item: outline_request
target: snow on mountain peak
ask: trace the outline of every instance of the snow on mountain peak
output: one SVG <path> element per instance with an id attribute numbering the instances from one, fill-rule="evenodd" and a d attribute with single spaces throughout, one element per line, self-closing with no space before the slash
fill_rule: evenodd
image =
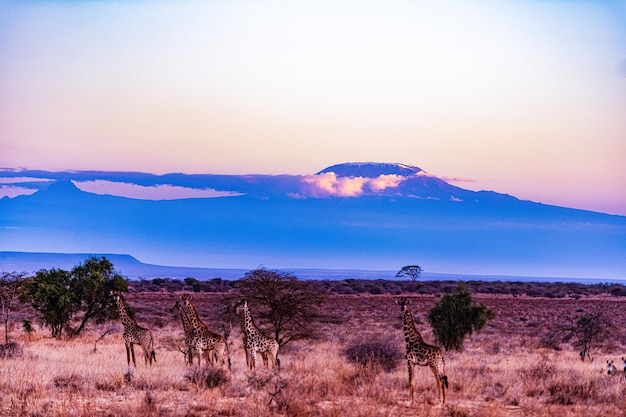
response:
<path id="1" fill-rule="evenodd" d="M 398 163 L 355 162 L 350 163 L 344 163 L 331 166 L 324 169 L 316 174 L 322 174 L 331 172 L 335 173 L 338 177 L 352 177 L 377 178 L 383 175 L 387 175 L 412 176 L 421 173 L 425 173 L 422 169 L 416 166 Z"/>

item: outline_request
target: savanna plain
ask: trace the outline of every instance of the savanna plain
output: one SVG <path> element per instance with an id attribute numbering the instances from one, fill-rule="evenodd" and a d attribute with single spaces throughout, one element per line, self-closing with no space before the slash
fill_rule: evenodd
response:
<path id="1" fill-rule="evenodd" d="M 279 356 L 281 365 L 278 371 L 257 366 L 255 371 L 247 370 L 239 325 L 235 322 L 228 338 L 231 367 L 186 365 L 180 346 L 184 337 L 180 319 L 169 311 L 182 292 L 135 290 L 126 295 L 126 301 L 135 310 L 137 323 L 153 330 L 157 362 L 145 367 L 140 348 L 136 345 L 137 367 L 128 368 L 120 322 L 93 325 L 78 337 L 59 340 L 49 337 L 49 330 L 38 325 L 30 307 L 19 305 L 9 318 L 9 335 L 18 347 L 0 359 L 0 416 L 275 416 L 512 416 L 624 416 L 626 382 L 622 378 L 622 356 L 626 356 L 626 297 L 607 294 L 554 297 L 473 293 L 473 299 L 496 313 L 483 329 L 466 340 L 462 352 L 446 352 L 446 372 L 449 382 L 446 404 L 440 405 L 434 376 L 428 367 L 416 367 L 415 401 L 410 402 L 400 310 L 396 302 L 400 294 L 329 294 L 322 308 L 329 318 L 323 324 L 318 339 L 294 341 L 282 347 Z M 581 314 L 601 312 L 611 318 L 610 334 L 591 349 L 591 360 L 582 361 L 576 347 L 558 337 L 560 331 L 575 322 Z M 193 293 L 193 301 L 203 322 L 214 332 L 230 324 L 224 313 L 224 293 Z M 428 343 L 436 342 L 425 316 L 442 295 L 407 293 L 419 331 Z M 367 344 L 381 346 L 389 353 L 386 362 L 352 360 L 349 349 Z M 607 360 L 614 360 L 619 373 L 607 375 Z M 22 320 L 33 319 L 34 332 L 24 332 Z"/>

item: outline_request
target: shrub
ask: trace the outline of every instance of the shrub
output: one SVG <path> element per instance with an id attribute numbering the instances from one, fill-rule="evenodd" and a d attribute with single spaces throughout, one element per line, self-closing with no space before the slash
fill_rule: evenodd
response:
<path id="1" fill-rule="evenodd" d="M 0 344 L 0 359 L 5 359 L 3 358 L 9 359 L 15 357 L 22 357 L 22 348 L 15 342 L 10 342 L 6 344 Z"/>
<path id="2" fill-rule="evenodd" d="M 350 362 L 360 364 L 365 367 L 379 367 L 387 372 L 394 370 L 397 366 L 399 361 L 403 356 L 397 345 L 389 341 L 368 341 L 355 344 L 346 348 L 345 355 Z"/>
<path id="3" fill-rule="evenodd" d="M 186 380 L 200 387 L 213 388 L 221 386 L 228 382 L 229 380 L 228 374 L 224 370 L 220 368 L 206 366 L 204 367 L 195 367 L 188 370 L 185 375 Z"/>
<path id="4" fill-rule="evenodd" d="M 482 304 L 475 305 L 469 292 L 464 286 L 459 286 L 454 294 L 445 294 L 439 302 L 428 312 L 428 319 L 432 327 L 437 340 L 444 346 L 447 351 L 452 349 L 458 351 L 462 350 L 465 337 L 475 331 L 482 329 L 488 320 L 495 317 L 494 313 Z"/>

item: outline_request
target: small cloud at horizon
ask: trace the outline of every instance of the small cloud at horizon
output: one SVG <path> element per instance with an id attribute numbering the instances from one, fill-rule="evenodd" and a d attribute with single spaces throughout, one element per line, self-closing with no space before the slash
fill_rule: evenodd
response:
<path id="1" fill-rule="evenodd" d="M 230 191 L 220 191 L 210 188 L 198 189 L 166 184 L 162 184 L 154 186 L 143 186 L 131 183 L 100 180 L 92 181 L 72 181 L 80 190 L 94 194 L 105 195 L 109 195 L 144 200 L 170 200 L 196 198 L 211 198 L 237 196 L 242 195 L 242 193 Z"/>
<path id="2" fill-rule="evenodd" d="M 441 179 L 449 183 L 473 183 L 476 181 L 474 180 L 469 178 L 457 177 L 438 177 Z"/>

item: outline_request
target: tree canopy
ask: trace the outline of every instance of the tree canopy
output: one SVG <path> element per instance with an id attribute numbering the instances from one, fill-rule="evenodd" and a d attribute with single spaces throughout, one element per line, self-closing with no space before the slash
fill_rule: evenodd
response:
<path id="1" fill-rule="evenodd" d="M 419 276 L 421 275 L 422 269 L 419 265 L 406 265 L 408 266 L 404 266 L 396 273 L 395 278 L 409 278 L 413 281 L 416 281 Z"/>
<path id="2" fill-rule="evenodd" d="M 452 294 L 445 294 L 439 302 L 428 312 L 428 320 L 432 327 L 435 336 L 447 351 L 452 350 L 462 351 L 465 337 L 483 328 L 488 320 L 492 319 L 496 316 L 493 312 L 482 304 L 476 305 L 473 300 L 470 293 L 463 285 L 457 287 L 456 292 Z"/>
<path id="3" fill-rule="evenodd" d="M 114 271 L 112 263 L 104 257 L 99 259 L 92 257 L 87 259 L 85 263 L 77 266 L 70 272 L 60 269 L 41 270 L 37 272 L 34 278 L 27 281 L 20 296 L 20 301 L 30 303 L 40 314 L 43 323 L 51 328 L 52 337 L 60 338 L 64 329 L 76 335 L 82 331 L 89 320 L 100 322 L 117 317 L 117 311 L 114 299 L 110 295 L 112 291 L 128 291 L 128 282 Z M 81 313 L 79 326 L 75 329 L 70 328 L 71 321 L 77 316 Z"/>

